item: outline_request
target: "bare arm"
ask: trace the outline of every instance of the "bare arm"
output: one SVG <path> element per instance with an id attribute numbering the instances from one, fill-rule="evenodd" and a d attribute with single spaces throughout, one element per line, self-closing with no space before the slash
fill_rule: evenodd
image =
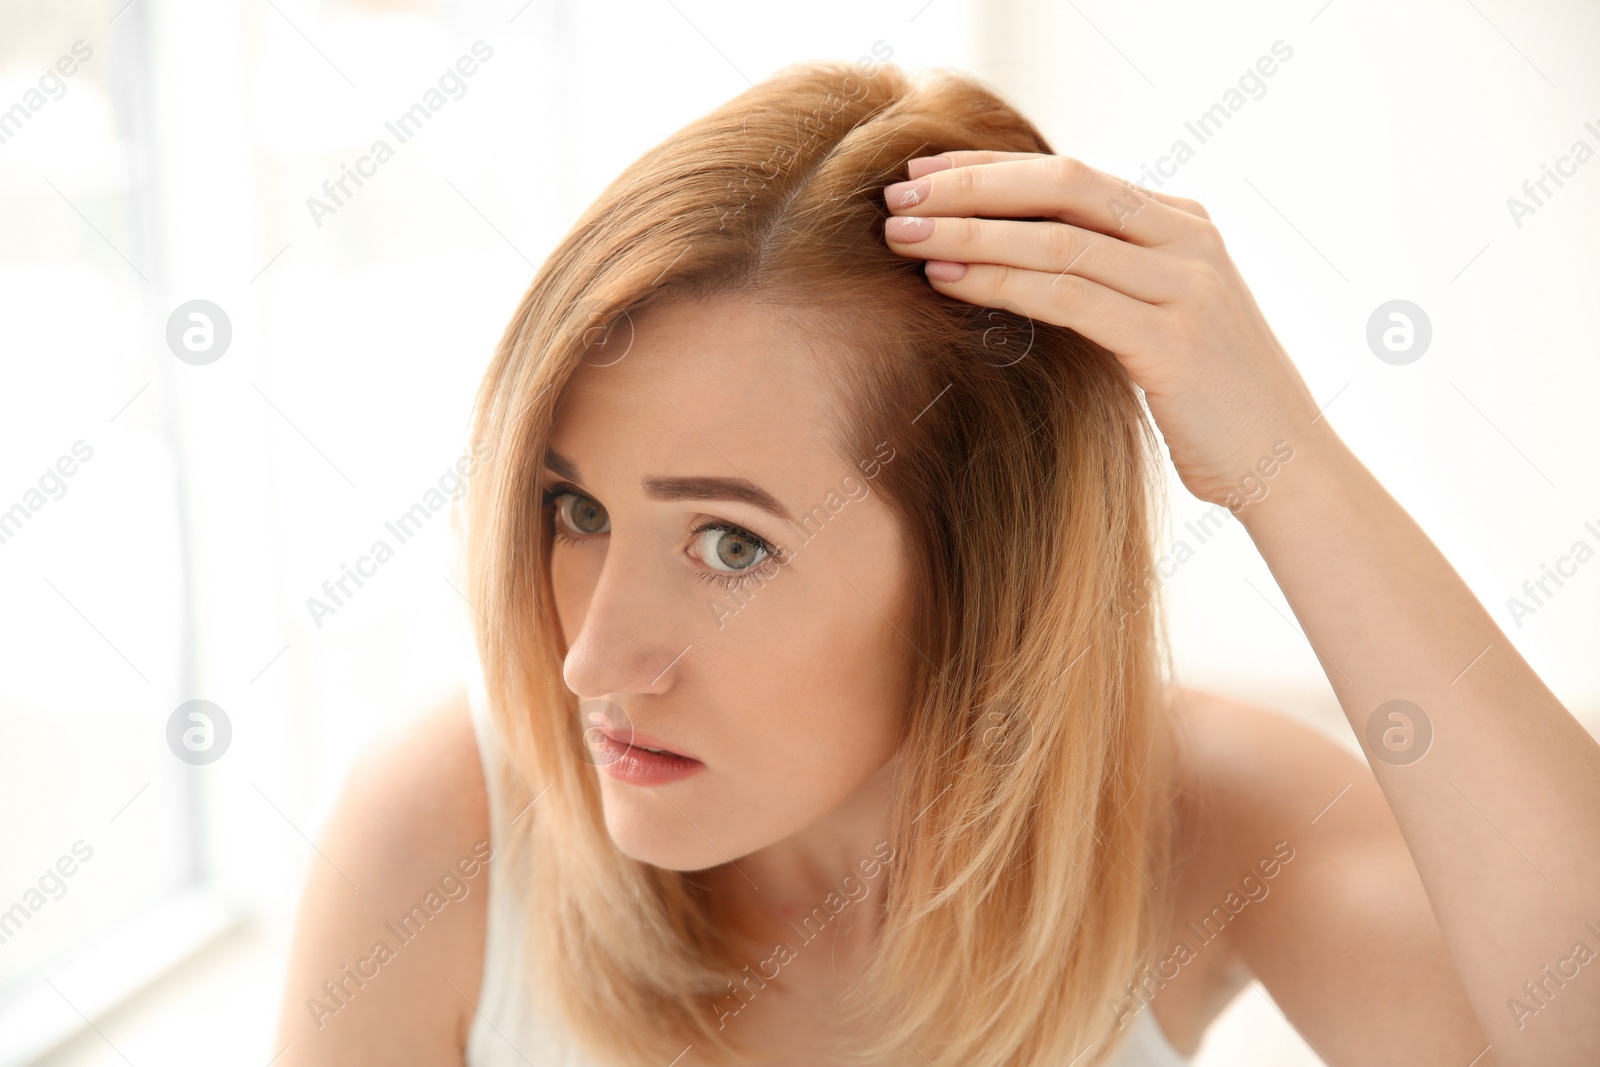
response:
<path id="1" fill-rule="evenodd" d="M 1392 811 L 1494 1057 L 1501 1066 L 1600 1063 L 1600 894 L 1600 746 L 1549 692 L 1424 532 L 1330 430 L 1310 439 L 1267 498 L 1242 512 L 1241 521 L 1267 561 L 1321 662 Z"/>

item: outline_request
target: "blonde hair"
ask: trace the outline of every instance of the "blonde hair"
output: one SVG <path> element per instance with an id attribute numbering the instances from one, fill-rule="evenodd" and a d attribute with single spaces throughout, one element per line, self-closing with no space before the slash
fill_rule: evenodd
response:
<path id="1" fill-rule="evenodd" d="M 570 1032 L 593 1060 L 658 1067 L 690 1045 L 708 1062 L 739 1063 L 738 1026 L 720 1029 L 715 1007 L 749 978 L 701 877 L 631 860 L 610 842 L 593 765 L 584 760 L 576 698 L 560 681 L 565 651 L 551 593 L 542 460 L 562 388 L 584 361 L 608 363 L 634 313 L 656 302 L 730 294 L 809 312 L 806 322 L 827 342 L 840 395 L 837 457 L 854 469 L 888 441 L 894 455 L 871 480 L 902 526 L 912 565 L 912 680 L 904 773 L 898 782 L 875 954 L 838 1020 L 854 1044 L 840 1055 L 857 1064 L 1090 1065 L 1106 1062 L 1126 1032 L 1116 1007 L 1157 946 L 1172 842 L 1172 729 L 1162 691 L 1170 666 L 1157 603 L 1149 598 L 1154 520 L 1161 507 L 1158 448 L 1136 390 L 1112 354 L 1069 329 L 943 296 L 928 286 L 919 263 L 885 246 L 883 190 L 914 156 L 968 148 L 1051 153 L 1040 131 L 986 87 L 960 72 L 821 62 L 789 66 L 648 150 L 601 193 L 544 263 L 503 334 L 477 397 L 471 441 L 493 457 L 468 489 L 466 565 L 491 710 L 517 775 L 502 783 L 518 813 L 502 856 L 525 888 L 526 957 L 536 1009 Z"/>

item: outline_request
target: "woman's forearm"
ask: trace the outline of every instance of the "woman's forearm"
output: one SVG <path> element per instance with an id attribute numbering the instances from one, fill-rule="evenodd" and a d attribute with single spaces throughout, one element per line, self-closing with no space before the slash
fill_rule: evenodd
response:
<path id="1" fill-rule="evenodd" d="M 1545 686 L 1422 530 L 1325 423 L 1315 423 L 1265 497 L 1237 515 L 1266 560 L 1326 673 L 1398 821 L 1497 1065 L 1600 1063 L 1600 747 Z"/>

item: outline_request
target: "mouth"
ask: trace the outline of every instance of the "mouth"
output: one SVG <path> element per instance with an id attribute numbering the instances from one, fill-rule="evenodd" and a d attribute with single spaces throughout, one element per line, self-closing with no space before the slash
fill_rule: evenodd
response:
<path id="1" fill-rule="evenodd" d="M 645 740 L 658 740 L 654 738 L 635 737 L 631 743 L 601 730 L 602 746 L 597 764 L 602 772 L 621 782 L 638 787 L 664 786 L 705 770 L 705 765 L 696 759 L 663 748 L 641 744 Z"/>
<path id="2" fill-rule="evenodd" d="M 700 762 L 693 757 L 667 747 L 656 738 L 632 731 L 614 731 L 602 729 L 601 734 L 615 746 L 637 752 L 646 753 L 653 756 L 687 761 L 695 763 Z"/>

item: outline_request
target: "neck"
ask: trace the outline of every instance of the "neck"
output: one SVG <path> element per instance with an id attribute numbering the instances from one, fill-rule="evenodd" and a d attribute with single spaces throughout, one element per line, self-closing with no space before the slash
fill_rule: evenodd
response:
<path id="1" fill-rule="evenodd" d="M 764 957 L 784 943 L 799 955 L 817 952 L 813 945 L 826 945 L 837 966 L 841 955 L 869 954 L 880 929 L 886 867 L 881 859 L 887 848 L 894 779 L 901 760 L 899 752 L 836 808 L 797 833 L 706 873 L 719 918 L 736 937 L 743 939 Z"/>

